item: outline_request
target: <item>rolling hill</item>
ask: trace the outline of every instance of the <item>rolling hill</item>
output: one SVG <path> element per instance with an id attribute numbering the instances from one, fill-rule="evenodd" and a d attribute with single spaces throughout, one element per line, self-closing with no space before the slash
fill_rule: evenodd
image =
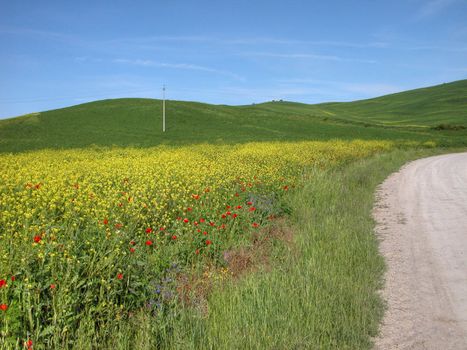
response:
<path id="1" fill-rule="evenodd" d="M 453 82 L 426 88 L 417 89 L 366 100 L 347 103 L 335 103 L 321 104 L 320 106 L 337 117 L 368 123 L 373 123 L 378 125 L 387 126 L 415 127 L 420 128 L 437 126 L 441 123 L 452 125 L 460 125 L 467 126 L 467 80 Z"/>
<path id="2" fill-rule="evenodd" d="M 167 132 L 162 134 L 161 127 L 162 106 L 160 100 L 132 98 L 96 101 L 65 108 L 27 115 L 0 121 L 0 152 L 14 152 L 47 148 L 74 148 L 91 146 L 123 146 L 148 147 L 161 144 L 230 143 L 257 141 L 352 139 L 389 139 L 422 141 L 431 140 L 450 145 L 467 144 L 467 122 L 467 79 L 456 82 L 398 93 L 367 100 L 342 103 L 328 103 L 311 105 L 291 102 L 271 102 L 242 106 L 213 105 L 195 102 L 167 101 Z M 443 129 L 459 129 L 455 130 L 435 130 L 436 125 L 444 124 Z"/>

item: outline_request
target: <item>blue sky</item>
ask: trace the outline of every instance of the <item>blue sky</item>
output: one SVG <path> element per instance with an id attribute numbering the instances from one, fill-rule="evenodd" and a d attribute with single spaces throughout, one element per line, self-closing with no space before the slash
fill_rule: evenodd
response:
<path id="1" fill-rule="evenodd" d="M 283 99 L 310 103 L 363 99 L 403 90 L 467 78 L 467 0 L 319 1 L 269 1 L 175 0 L 129 1 L 0 0 L 0 118 L 61 107 L 104 98 L 133 97 L 161 98 L 161 85 L 166 83 L 168 99 L 191 100 L 223 104 L 247 104 L 275 99 Z"/>

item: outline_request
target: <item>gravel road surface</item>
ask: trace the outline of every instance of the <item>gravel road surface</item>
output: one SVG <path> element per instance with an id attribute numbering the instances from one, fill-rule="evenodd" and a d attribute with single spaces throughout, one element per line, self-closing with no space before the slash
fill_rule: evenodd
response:
<path id="1" fill-rule="evenodd" d="M 374 215 L 377 222 L 377 234 L 380 241 L 380 251 L 386 259 L 388 269 L 385 276 L 385 289 L 381 292 L 388 306 L 381 328 L 381 334 L 375 341 L 375 349 L 434 349 L 439 350 L 456 349 L 467 350 L 467 153 L 458 153 L 421 159 L 407 164 L 398 172 L 391 175 L 378 189 Z"/>

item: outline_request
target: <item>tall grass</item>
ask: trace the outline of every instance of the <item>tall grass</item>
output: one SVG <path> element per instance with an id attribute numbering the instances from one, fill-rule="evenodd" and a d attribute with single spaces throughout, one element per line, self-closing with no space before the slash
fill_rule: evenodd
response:
<path id="1" fill-rule="evenodd" d="M 373 232 L 374 225 L 371 215 L 375 188 L 387 175 L 397 169 L 408 160 L 438 152 L 433 151 L 398 151 L 356 162 L 340 169 L 329 171 L 314 170 L 309 173 L 303 190 L 289 197 L 295 234 L 295 248 L 289 252 L 277 251 L 278 264 L 272 272 L 251 275 L 239 284 L 233 284 L 213 295 L 210 300 L 210 310 L 206 331 L 209 336 L 203 346 L 210 348 L 277 349 L 361 349 L 371 348 L 371 337 L 377 334 L 378 324 L 383 312 L 383 304 L 376 291 L 381 287 L 384 262 L 377 249 L 377 240 Z"/>

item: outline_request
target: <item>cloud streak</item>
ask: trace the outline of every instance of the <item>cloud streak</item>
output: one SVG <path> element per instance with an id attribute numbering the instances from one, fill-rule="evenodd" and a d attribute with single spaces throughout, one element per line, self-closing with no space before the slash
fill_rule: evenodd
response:
<path id="1" fill-rule="evenodd" d="M 241 76 L 229 71 L 221 70 L 209 67 L 186 63 L 171 63 L 159 62 L 151 60 L 137 59 L 124 59 L 121 58 L 112 60 L 112 62 L 122 64 L 128 64 L 138 66 L 148 67 L 167 68 L 173 69 L 192 70 L 213 73 L 230 77 L 237 80 L 245 80 L 245 78 Z"/>
<path id="2" fill-rule="evenodd" d="M 255 38 L 245 38 L 225 39 L 220 41 L 225 44 L 248 45 L 268 44 L 289 45 L 299 45 L 322 46 L 338 47 L 357 48 L 385 48 L 388 44 L 384 42 L 357 43 L 355 42 L 331 41 L 315 41 L 311 40 L 289 39 L 278 38 L 262 37 L 257 37 Z"/>
<path id="3" fill-rule="evenodd" d="M 259 52 L 251 52 L 249 53 L 242 53 L 238 55 L 243 56 L 250 56 L 278 58 L 293 59 L 307 59 L 320 60 L 340 62 L 348 62 L 369 63 L 371 64 L 378 63 L 374 60 L 354 58 L 349 58 L 332 55 L 324 55 L 308 53 L 281 53 Z"/>
<path id="4" fill-rule="evenodd" d="M 402 91 L 406 89 L 402 87 L 390 84 L 380 83 L 367 83 L 351 82 L 315 79 L 299 78 L 295 79 L 291 79 L 277 80 L 278 83 L 291 86 L 299 86 L 311 88 L 314 87 L 321 89 L 331 90 L 337 92 L 351 93 L 359 98 L 364 98 L 384 95 Z"/>

